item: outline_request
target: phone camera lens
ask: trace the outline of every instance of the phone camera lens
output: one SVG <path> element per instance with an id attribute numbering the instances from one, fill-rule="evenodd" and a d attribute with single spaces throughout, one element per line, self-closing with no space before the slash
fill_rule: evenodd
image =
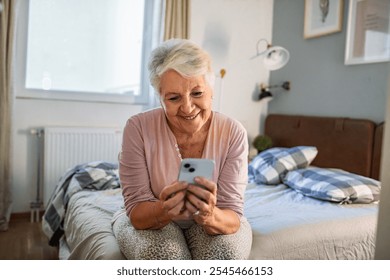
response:
<path id="1" fill-rule="evenodd" d="M 184 164 L 185 169 L 186 168 L 190 168 L 188 167 L 192 166 L 188 163 Z"/>
<path id="2" fill-rule="evenodd" d="M 191 168 L 190 167 L 189 172 L 194 172 L 195 170 L 195 168 Z"/>

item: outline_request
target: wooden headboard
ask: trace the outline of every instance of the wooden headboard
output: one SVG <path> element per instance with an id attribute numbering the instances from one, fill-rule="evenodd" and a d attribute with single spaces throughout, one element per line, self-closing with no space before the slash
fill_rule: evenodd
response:
<path id="1" fill-rule="evenodd" d="M 312 164 L 316 166 L 327 168 L 338 168 L 361 175 L 378 179 L 379 175 L 381 149 L 383 132 L 383 125 L 378 126 L 373 122 L 369 120 L 345 118 L 333 117 L 320 117 L 272 114 L 266 117 L 265 126 L 265 134 L 272 138 L 274 147 L 290 147 L 302 145 L 317 147 L 318 153 Z"/>

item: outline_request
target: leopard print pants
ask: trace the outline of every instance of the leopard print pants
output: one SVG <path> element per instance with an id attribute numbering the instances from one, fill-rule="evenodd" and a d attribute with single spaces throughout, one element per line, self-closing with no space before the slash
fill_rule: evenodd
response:
<path id="1" fill-rule="evenodd" d="M 240 260 L 247 259 L 250 252 L 252 241 L 252 234 L 250 225 L 244 217 L 241 218 L 241 223 L 240 228 L 236 233 L 228 235 L 208 235 L 199 224 L 195 224 L 187 229 L 181 229 L 176 223 L 171 223 L 161 229 L 155 230 L 136 230 L 131 224 L 126 214 L 118 215 L 113 225 L 113 230 L 121 250 L 127 259 L 140 260 L 187 260 L 191 259 L 206 260 L 219 260 L 236 259 Z"/>

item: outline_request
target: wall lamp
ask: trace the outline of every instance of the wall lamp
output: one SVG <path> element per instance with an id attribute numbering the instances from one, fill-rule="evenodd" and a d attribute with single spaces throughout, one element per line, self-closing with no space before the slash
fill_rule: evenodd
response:
<path id="1" fill-rule="evenodd" d="M 257 42 L 256 49 L 257 53 L 256 54 L 253 58 L 257 57 L 262 56 L 263 60 L 263 64 L 265 68 L 271 71 L 276 70 L 277 70 L 283 67 L 288 63 L 290 55 L 289 54 L 288 50 L 280 46 L 273 46 L 265 39 L 261 39 Z M 260 51 L 262 43 L 265 43 L 265 50 L 261 51 Z"/>
<path id="2" fill-rule="evenodd" d="M 268 100 L 269 101 L 273 99 L 273 95 L 270 91 L 271 88 L 282 88 L 285 90 L 290 90 L 290 81 L 286 81 L 279 85 L 274 85 L 266 86 L 262 84 L 261 85 L 261 90 L 259 95 L 258 96 L 258 101 L 264 100 Z"/>

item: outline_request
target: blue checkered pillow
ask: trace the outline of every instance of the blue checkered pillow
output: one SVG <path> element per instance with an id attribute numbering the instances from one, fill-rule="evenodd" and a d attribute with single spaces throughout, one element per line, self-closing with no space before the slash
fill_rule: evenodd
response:
<path id="1" fill-rule="evenodd" d="M 252 160 L 248 167 L 248 172 L 249 182 L 255 182 L 259 184 L 266 184 L 273 185 L 280 184 L 283 178 L 288 171 L 306 167 L 313 161 L 318 152 L 316 147 L 308 146 L 298 146 L 291 148 L 273 148 L 263 151 Z"/>
<path id="2" fill-rule="evenodd" d="M 307 196 L 323 200 L 342 203 L 371 203 L 379 200 L 381 186 L 379 181 L 352 173 L 341 170 L 328 169 L 313 167 L 309 167 L 304 169 L 296 170 L 288 172 L 283 180 L 284 184 Z"/>

